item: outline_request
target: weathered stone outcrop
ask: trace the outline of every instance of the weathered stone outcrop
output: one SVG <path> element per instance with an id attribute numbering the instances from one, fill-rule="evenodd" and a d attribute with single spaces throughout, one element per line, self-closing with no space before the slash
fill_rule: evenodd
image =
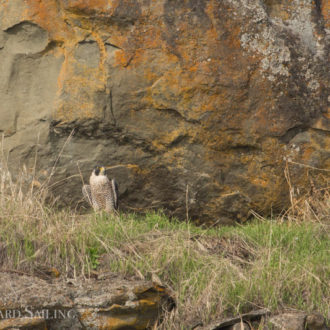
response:
<path id="1" fill-rule="evenodd" d="M 212 322 L 213 323 L 206 326 L 197 324 L 193 329 L 204 330 L 242 330 L 257 329 L 288 330 L 302 330 L 306 329 L 311 330 L 326 330 L 328 329 L 325 318 L 321 314 L 317 313 L 308 314 L 303 312 L 294 312 L 271 315 L 270 311 L 266 309 L 262 309 L 254 311 L 235 317 L 224 319 Z"/>
<path id="2" fill-rule="evenodd" d="M 56 192 L 73 205 L 80 199 L 81 180 L 78 175 L 78 163 L 86 181 L 94 164 L 112 165 L 129 163 L 139 165 L 136 169 L 117 168 L 111 174 L 120 183 L 121 209 L 143 210 L 153 208 L 163 208 L 173 215 L 184 217 L 188 208 L 190 218 L 223 223 L 246 219 L 249 208 L 265 214 L 282 209 L 288 205 L 288 189 L 283 172 L 287 160 L 294 193 L 308 191 L 311 177 L 316 185 L 325 181 L 330 173 L 312 168 L 330 169 L 329 111 L 327 107 L 329 5 L 327 1 L 291 0 L 190 0 L 185 1 L 153 0 L 65 0 L 0 0 L 0 130 L 5 134 L 4 147 L 10 154 L 10 160 L 16 165 L 26 163 L 32 168 L 37 150 L 38 166 L 44 178 L 48 176 L 57 157 L 61 154 L 54 177 L 58 181 L 73 175 L 77 176 L 59 183 Z M 74 136 L 62 147 L 74 128 Z"/>
<path id="3" fill-rule="evenodd" d="M 105 280 L 91 280 L 65 282 L 61 280 L 50 282 L 30 276 L 20 276 L 16 274 L 0 273 L 1 284 L 0 289 L 0 329 L 93 329 L 145 329 L 151 327 L 160 320 L 164 313 L 173 307 L 174 302 L 165 288 L 147 282 L 122 280 L 116 277 Z"/>

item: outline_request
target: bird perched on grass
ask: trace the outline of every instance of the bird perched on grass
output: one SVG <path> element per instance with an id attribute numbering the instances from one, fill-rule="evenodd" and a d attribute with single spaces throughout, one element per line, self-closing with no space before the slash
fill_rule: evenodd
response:
<path id="1" fill-rule="evenodd" d="M 88 201 L 95 211 L 102 210 L 109 212 L 113 212 L 118 209 L 118 186 L 114 178 L 109 180 L 107 176 L 105 167 L 101 166 L 96 166 L 93 170 L 89 180 L 90 185 L 83 185 L 82 190 L 84 198 Z"/>

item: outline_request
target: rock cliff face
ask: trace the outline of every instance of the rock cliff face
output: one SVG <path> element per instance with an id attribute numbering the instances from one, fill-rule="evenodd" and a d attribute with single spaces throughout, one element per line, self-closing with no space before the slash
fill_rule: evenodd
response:
<path id="1" fill-rule="evenodd" d="M 121 209 L 145 210 L 152 208 L 164 208 L 171 214 L 184 218 L 187 212 L 192 219 L 225 223 L 245 219 L 250 208 L 266 214 L 288 206 L 288 190 L 283 171 L 287 159 L 293 188 L 301 193 L 309 189 L 311 177 L 316 184 L 327 179 L 327 173 L 312 168 L 330 168 L 329 113 L 327 106 L 328 61 L 329 2 L 320 0 L 183 0 L 63 0 L 0 0 L 0 129 L 4 134 L 4 149 L 9 152 L 9 160 L 16 165 L 24 163 L 31 168 L 37 153 L 37 167 L 46 178 L 59 155 L 54 176 L 55 182 L 79 173 L 78 164 L 86 181 L 94 164 L 114 165 L 131 163 L 139 166 L 135 169 L 119 168 L 109 173 L 120 183 Z M 61 199 L 74 205 L 80 198 L 81 180 L 78 176 L 58 183 L 55 193 L 61 193 Z M 66 139 L 74 128 L 72 139 Z"/>

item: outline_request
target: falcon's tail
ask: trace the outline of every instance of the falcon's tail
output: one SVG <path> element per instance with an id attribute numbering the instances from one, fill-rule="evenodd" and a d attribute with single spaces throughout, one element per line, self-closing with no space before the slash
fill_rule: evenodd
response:
<path id="1" fill-rule="evenodd" d="M 119 192 L 118 185 L 115 179 L 112 179 L 111 182 L 112 189 L 114 200 L 114 209 L 117 210 L 118 210 L 118 196 Z"/>

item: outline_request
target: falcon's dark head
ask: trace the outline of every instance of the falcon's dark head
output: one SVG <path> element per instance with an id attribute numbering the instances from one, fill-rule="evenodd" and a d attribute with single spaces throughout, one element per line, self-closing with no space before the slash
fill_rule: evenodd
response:
<path id="1" fill-rule="evenodd" d="M 105 175 L 105 167 L 101 166 L 95 166 L 93 170 L 93 171 L 96 176 L 101 175 Z"/>

